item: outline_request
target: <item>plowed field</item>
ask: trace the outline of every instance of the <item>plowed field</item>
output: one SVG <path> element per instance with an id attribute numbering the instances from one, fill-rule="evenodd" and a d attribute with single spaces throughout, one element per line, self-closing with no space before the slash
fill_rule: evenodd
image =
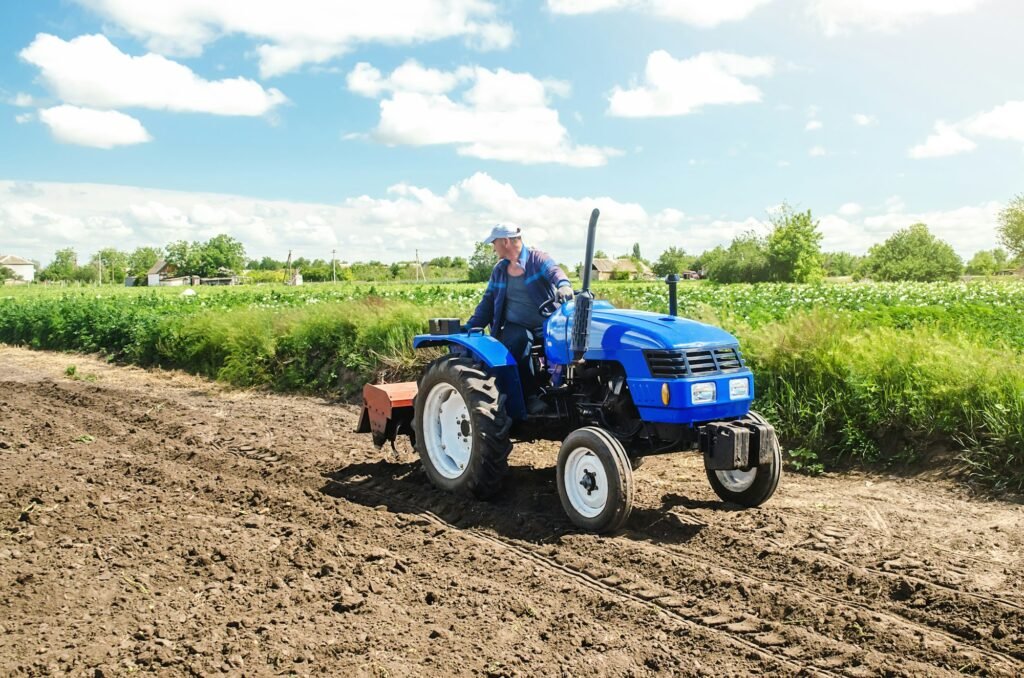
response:
<path id="1" fill-rule="evenodd" d="M 557 444 L 516 445 L 508 488 L 492 504 L 466 500 L 432 490 L 411 450 L 380 451 L 354 430 L 359 409 L 318 399 L 235 391 L 186 375 L 119 367 L 76 356 L 0 348 L 0 672 L 6 675 L 319 675 L 362 676 L 473 675 L 804 675 L 855 676 L 1024 675 L 1024 505 L 980 499 L 943 480 L 855 474 L 814 478 L 786 474 L 774 499 L 759 510 L 733 511 L 713 496 L 697 458 L 683 454 L 651 458 L 637 471 L 637 505 L 625 531 L 609 538 L 575 532 L 562 513 L 553 480 Z"/>

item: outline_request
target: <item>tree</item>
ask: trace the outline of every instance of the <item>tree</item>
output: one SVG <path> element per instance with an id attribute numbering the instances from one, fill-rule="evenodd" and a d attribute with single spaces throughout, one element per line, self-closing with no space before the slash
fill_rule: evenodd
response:
<path id="1" fill-rule="evenodd" d="M 673 273 L 677 274 L 687 270 L 692 270 L 691 268 L 694 264 L 694 257 L 687 255 L 684 248 L 671 246 L 663 251 L 652 267 L 653 272 L 660 276 L 666 276 Z"/>
<path id="2" fill-rule="evenodd" d="M 39 279 L 42 281 L 74 281 L 77 268 L 77 254 L 73 248 L 65 248 L 56 251 L 54 255 L 54 260 L 40 272 Z"/>
<path id="3" fill-rule="evenodd" d="M 146 277 L 148 272 L 162 257 L 162 252 L 159 248 L 153 247 L 138 247 L 128 256 L 127 275 L 137 277 L 136 284 L 145 283 Z"/>
<path id="4" fill-rule="evenodd" d="M 1024 193 L 1013 198 L 1009 203 L 1000 213 L 998 218 L 999 224 L 998 229 L 1001 243 L 1018 259 L 1024 259 Z"/>
<path id="5" fill-rule="evenodd" d="M 214 277 L 226 271 L 234 273 L 243 269 L 245 262 L 245 251 L 242 243 L 229 236 L 222 234 L 213 237 L 204 243 L 181 241 L 174 242 L 166 246 L 166 262 L 175 266 L 181 275 L 196 275 L 204 277 Z M 297 261 L 292 264 L 297 265 Z"/>
<path id="6" fill-rule="evenodd" d="M 647 264 L 648 263 L 643 257 L 641 253 L 640 245 L 637 241 L 633 244 L 632 251 L 630 257 L 634 262 Z"/>
<path id="7" fill-rule="evenodd" d="M 905 280 L 922 282 L 957 279 L 963 271 L 963 262 L 950 245 L 932 235 L 925 224 L 917 223 L 896 233 L 882 244 L 872 246 L 858 271 L 858 275 L 881 281 L 892 281 Z"/>
<path id="8" fill-rule="evenodd" d="M 993 250 L 985 250 L 977 252 L 967 264 L 966 268 L 966 272 L 971 275 L 992 275 L 1006 267 L 1008 258 L 1007 253 L 1003 250 L 998 248 Z"/>
<path id="9" fill-rule="evenodd" d="M 607 259 L 609 258 L 607 254 L 602 250 L 599 249 L 595 251 L 593 255 L 595 259 Z"/>
<path id="10" fill-rule="evenodd" d="M 227 235 L 221 234 L 213 237 L 201 246 L 203 270 L 198 274 L 204 276 L 214 276 L 222 272 L 239 272 L 244 268 L 245 256 L 245 249 L 241 242 Z"/>
<path id="11" fill-rule="evenodd" d="M 713 281 L 721 283 L 754 282 L 764 282 L 770 280 L 770 273 L 766 240 L 751 231 L 736 237 L 727 250 L 719 247 L 702 255 L 703 264 L 709 278 Z"/>
<path id="12" fill-rule="evenodd" d="M 822 254 L 822 263 L 826 276 L 852 276 L 863 257 L 844 252 L 831 252 Z"/>
<path id="13" fill-rule="evenodd" d="M 111 283 L 123 283 L 128 267 L 128 254 L 117 249 L 108 247 L 102 249 L 91 257 L 89 266 L 97 269 L 97 276 L 103 274 L 100 282 Z"/>
<path id="14" fill-rule="evenodd" d="M 497 256 L 494 252 L 492 246 L 481 242 L 476 244 L 474 251 L 469 260 L 469 267 L 468 280 L 471 282 L 481 282 L 489 280 L 492 271 L 498 260 Z"/>
<path id="15" fill-rule="evenodd" d="M 0 266 L 0 282 L 7 280 L 11 280 L 20 279 L 21 277 L 16 274 L 13 270 L 5 266 Z"/>
<path id="16" fill-rule="evenodd" d="M 772 230 L 767 239 L 767 256 L 770 279 L 781 282 L 797 282 L 802 283 L 820 281 L 824 275 L 821 259 L 820 243 L 823 236 L 818 229 L 818 222 L 813 219 L 810 210 L 803 212 L 795 212 L 786 204 L 771 218 Z"/>

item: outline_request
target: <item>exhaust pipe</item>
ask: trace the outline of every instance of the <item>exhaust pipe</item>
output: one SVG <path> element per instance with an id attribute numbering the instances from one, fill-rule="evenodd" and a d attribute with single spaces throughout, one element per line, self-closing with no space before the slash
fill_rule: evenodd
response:
<path id="1" fill-rule="evenodd" d="M 573 331 L 571 348 L 575 362 L 581 362 L 588 346 L 593 301 L 594 297 L 590 290 L 590 282 L 596 236 L 596 230 L 599 214 L 599 210 L 595 208 L 592 212 L 589 222 L 581 292 L 576 296 Z"/>
<path id="2" fill-rule="evenodd" d="M 671 273 L 666 277 L 665 281 L 669 289 L 669 315 L 674 316 L 678 316 L 677 301 L 677 285 L 680 279 L 676 273 Z"/>

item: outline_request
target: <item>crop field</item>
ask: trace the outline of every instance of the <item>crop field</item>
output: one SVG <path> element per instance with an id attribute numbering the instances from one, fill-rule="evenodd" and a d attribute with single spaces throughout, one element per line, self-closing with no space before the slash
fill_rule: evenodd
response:
<path id="1" fill-rule="evenodd" d="M 1024 284 L 1013 281 L 997 282 L 792 285 L 788 284 L 736 285 L 680 284 L 679 314 L 723 326 L 736 335 L 757 379 L 758 406 L 776 424 L 787 447 L 790 467 L 811 472 L 852 464 L 911 466 L 939 461 L 963 476 L 997 490 L 1024 490 Z M 194 288 L 194 295 L 179 288 L 145 289 L 101 288 L 5 288 L 0 296 L 0 341 L 33 348 L 102 353 L 111 359 L 146 366 L 177 368 L 244 387 L 351 396 L 368 380 L 414 379 L 425 358 L 412 353 L 409 342 L 431 316 L 467 317 L 481 294 L 482 284 L 350 284 Z M 665 312 L 668 292 L 664 283 L 598 283 L 596 293 L 621 307 Z"/>

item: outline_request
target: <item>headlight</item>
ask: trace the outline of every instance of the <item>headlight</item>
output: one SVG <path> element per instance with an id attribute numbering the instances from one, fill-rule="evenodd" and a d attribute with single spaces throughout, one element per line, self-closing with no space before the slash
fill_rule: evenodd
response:
<path id="1" fill-rule="evenodd" d="M 716 400 L 716 387 L 714 382 L 707 382 L 705 383 L 696 383 L 691 385 L 691 402 L 694 404 L 713 402 Z"/>
<path id="2" fill-rule="evenodd" d="M 729 389 L 730 399 L 739 399 L 749 397 L 749 381 L 745 378 L 740 378 L 738 379 L 731 379 L 729 382 Z"/>

